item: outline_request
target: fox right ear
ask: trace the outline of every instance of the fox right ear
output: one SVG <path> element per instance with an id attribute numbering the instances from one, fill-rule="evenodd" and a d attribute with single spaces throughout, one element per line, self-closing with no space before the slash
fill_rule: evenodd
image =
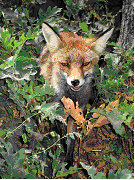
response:
<path id="1" fill-rule="evenodd" d="M 111 36 L 113 32 L 114 28 L 111 29 L 106 31 L 105 31 L 103 35 L 100 37 L 93 43 L 95 47 L 94 48 L 97 52 L 102 53 L 106 46 L 106 43 Z"/>
<path id="2" fill-rule="evenodd" d="M 61 42 L 61 39 L 59 37 L 50 26 L 45 23 L 43 23 L 42 26 L 42 31 L 45 39 L 47 43 L 47 46 L 50 52 L 54 52 L 58 50 L 56 49 L 58 49 Z"/>

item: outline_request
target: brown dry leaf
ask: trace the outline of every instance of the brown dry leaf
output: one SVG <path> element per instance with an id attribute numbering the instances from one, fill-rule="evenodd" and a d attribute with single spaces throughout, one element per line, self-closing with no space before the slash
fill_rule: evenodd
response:
<path id="1" fill-rule="evenodd" d="M 95 113 L 94 112 L 92 116 L 94 117 L 92 118 L 97 118 L 101 115 L 100 114 L 96 112 Z"/>
<path id="2" fill-rule="evenodd" d="M 114 92 L 116 93 L 115 98 L 118 99 L 123 95 L 121 94 L 125 94 L 120 92 Z"/>
<path id="3" fill-rule="evenodd" d="M 92 116 L 94 117 L 92 118 L 96 118 L 100 117 L 100 114 L 96 112 L 95 113 L 94 112 Z M 106 103 L 102 104 L 101 103 L 100 108 L 104 109 L 105 108 L 105 104 Z"/>
<path id="4" fill-rule="evenodd" d="M 121 99 L 121 101 L 122 103 L 125 99 L 129 101 L 134 102 L 134 94 L 130 95 L 128 95 L 125 93 L 118 92 L 117 94 L 116 92 L 116 97 L 115 95 L 116 99 Z"/>
<path id="5" fill-rule="evenodd" d="M 103 108 L 101 109 L 105 108 L 105 103 L 103 104 L 102 105 L 101 103 L 100 108 Z"/>
<path id="6" fill-rule="evenodd" d="M 76 109 L 73 102 L 70 98 L 63 97 L 61 100 L 64 105 L 65 111 L 67 113 L 73 117 L 78 125 L 82 127 L 83 127 L 85 120 L 85 118 L 84 118 L 82 110 L 78 107 L 78 101 L 76 104 Z M 88 135 L 91 131 L 93 128 L 94 127 L 100 127 L 102 126 L 110 123 L 107 119 L 107 117 L 103 115 L 98 114 L 100 113 L 95 112 L 94 114 L 93 112 L 93 118 L 98 118 L 94 125 L 92 125 L 89 121 L 87 126 L 86 129 L 86 135 Z M 111 112 L 112 107 L 117 108 L 118 108 L 119 102 L 119 100 L 115 100 L 117 101 L 109 102 L 109 103 L 105 108 L 105 103 L 101 105 L 100 104 L 100 108 L 105 109 L 107 114 L 110 110 Z"/>
<path id="7" fill-rule="evenodd" d="M 127 95 L 126 98 L 129 102 L 130 101 L 134 102 L 134 95 L 133 94 L 131 95 Z"/>
<path id="8" fill-rule="evenodd" d="M 100 116 L 99 117 L 93 126 L 90 122 L 87 126 L 87 130 L 86 135 L 88 135 L 91 131 L 93 127 L 101 127 L 102 126 L 110 123 L 105 116 L 102 115 Z M 97 112 L 97 114 L 98 114 L 98 113 Z"/>
<path id="9" fill-rule="evenodd" d="M 109 122 L 106 117 L 107 116 L 101 115 L 100 114 L 96 112 L 94 113 L 93 114 L 93 118 L 98 118 L 96 122 L 93 126 L 94 127 L 100 127 L 104 125 L 109 124 Z M 109 103 L 105 108 L 105 103 L 100 105 L 100 108 L 105 109 L 107 114 L 108 114 L 109 111 L 111 111 L 112 107 L 117 108 L 118 108 L 119 102 L 119 100 L 115 100 L 117 101 L 109 102 Z M 90 128 L 88 125 L 88 128 L 87 128 L 90 133 L 89 128 L 91 131 L 92 128 L 90 124 Z"/>
<path id="10" fill-rule="evenodd" d="M 94 126 L 89 122 L 87 126 L 86 133 L 87 136 L 92 130 Z"/>
<path id="11" fill-rule="evenodd" d="M 126 94 L 125 93 L 117 92 L 116 91 L 116 95 L 115 98 L 120 100 L 120 102 L 124 102 L 125 98 L 126 98 Z"/>
<path id="12" fill-rule="evenodd" d="M 21 119 L 19 112 L 16 108 L 17 107 L 13 107 L 14 111 L 13 112 L 13 116 L 14 118 Z"/>
<path id="13" fill-rule="evenodd" d="M 74 110 L 75 110 L 74 104 L 72 100 L 70 98 L 66 98 L 65 95 L 61 100 L 64 105 L 64 108 L 66 109 L 64 109 L 66 113 L 70 114 L 71 116 L 71 112 Z"/>
<path id="14" fill-rule="evenodd" d="M 107 115 L 108 113 L 112 108 L 112 107 L 117 108 L 118 108 L 119 102 L 119 100 L 115 100 L 117 101 L 109 102 L 109 103 L 107 107 L 105 108 L 106 110 Z"/>
<path id="15" fill-rule="evenodd" d="M 94 125 L 94 127 L 100 127 L 106 124 L 109 124 L 110 123 L 105 116 L 101 115 L 98 119 Z"/>
<path id="16" fill-rule="evenodd" d="M 100 105 L 100 109 L 101 108 L 106 110 L 106 114 L 107 113 L 113 108 L 111 107 L 118 108 L 119 102 L 119 100 L 115 100 L 117 101 L 109 102 L 109 103 L 106 107 L 105 109 L 105 103 Z M 93 118 L 97 118 L 101 116 L 99 113 L 95 112 L 94 114 L 93 112 Z"/>
<path id="17" fill-rule="evenodd" d="M 78 107 L 79 106 L 77 101 L 76 103 L 76 109 L 73 102 L 70 98 L 63 97 L 61 100 L 64 105 L 65 111 L 67 113 L 73 117 L 76 121 L 76 123 L 82 127 L 85 121 L 85 119 L 83 115 L 83 111 Z"/>

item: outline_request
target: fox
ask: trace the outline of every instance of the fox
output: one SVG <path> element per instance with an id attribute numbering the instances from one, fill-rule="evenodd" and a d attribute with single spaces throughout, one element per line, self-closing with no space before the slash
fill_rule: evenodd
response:
<path id="1" fill-rule="evenodd" d="M 111 36 L 113 32 L 114 28 L 110 28 L 101 35 L 90 36 L 90 38 L 79 36 L 75 33 L 71 32 L 60 32 L 59 34 L 54 31 L 51 26 L 46 23 L 42 23 L 42 29 L 43 35 L 46 41 L 46 44 L 42 51 L 40 55 L 40 60 L 39 64 L 41 71 L 41 75 L 46 79 L 48 83 L 54 87 L 56 96 L 56 101 L 60 101 L 64 96 L 71 99 L 75 105 L 77 101 L 80 109 L 85 110 L 86 106 L 89 102 L 93 102 L 94 98 L 93 83 L 95 66 L 98 62 L 101 55 L 105 49 L 107 41 Z M 73 146 L 71 149 L 69 145 L 67 154 L 73 157 L 72 150 L 73 152 Z M 69 122 L 70 126 L 72 122 Z M 73 129 L 71 127 L 69 129 Z M 73 120 L 72 123 L 73 126 Z"/>
<path id="2" fill-rule="evenodd" d="M 46 23 L 42 23 L 42 29 L 43 35 L 47 43 L 40 55 L 40 60 L 39 64 L 41 69 L 41 75 L 47 80 L 49 84 L 53 85 L 56 95 L 58 101 L 62 99 L 63 96 L 68 97 L 73 100 L 73 103 L 78 102 L 80 108 L 83 110 L 90 100 L 94 99 L 92 90 L 93 86 L 94 72 L 95 66 L 98 62 L 100 57 L 106 46 L 106 43 L 111 36 L 114 28 L 108 30 L 101 36 L 95 36 L 91 38 L 87 38 L 79 36 L 72 32 L 61 32 L 58 34 Z"/>

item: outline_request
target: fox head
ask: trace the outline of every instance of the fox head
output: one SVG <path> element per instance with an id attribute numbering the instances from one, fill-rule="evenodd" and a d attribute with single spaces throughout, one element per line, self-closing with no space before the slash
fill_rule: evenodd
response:
<path id="1" fill-rule="evenodd" d="M 44 48 L 41 54 L 40 58 L 41 74 L 46 78 L 52 83 L 56 91 L 58 91 L 58 87 L 59 81 L 61 74 L 65 78 L 67 85 L 68 86 L 74 91 L 78 91 L 84 86 L 87 81 L 87 80 L 91 74 L 93 74 L 95 64 L 97 64 L 100 56 L 101 54 L 104 50 L 105 49 L 107 40 L 109 39 L 113 31 L 113 28 L 107 31 L 101 36 L 97 36 L 90 38 L 86 38 L 79 36 L 76 34 L 69 32 L 62 32 L 58 35 L 48 24 L 44 23 L 42 25 L 42 31 L 47 44 Z"/>

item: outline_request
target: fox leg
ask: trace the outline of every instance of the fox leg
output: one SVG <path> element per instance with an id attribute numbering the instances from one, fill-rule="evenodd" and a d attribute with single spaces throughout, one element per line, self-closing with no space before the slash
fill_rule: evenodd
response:
<path id="1" fill-rule="evenodd" d="M 73 132 L 77 131 L 76 130 L 74 126 L 75 124 L 74 125 L 74 120 L 70 115 L 68 118 L 67 133 L 69 136 L 67 138 L 67 147 L 66 158 L 66 162 L 68 163 L 66 167 L 67 169 L 71 166 L 73 165 L 73 155 L 75 143 L 75 137 L 73 133 Z"/>

